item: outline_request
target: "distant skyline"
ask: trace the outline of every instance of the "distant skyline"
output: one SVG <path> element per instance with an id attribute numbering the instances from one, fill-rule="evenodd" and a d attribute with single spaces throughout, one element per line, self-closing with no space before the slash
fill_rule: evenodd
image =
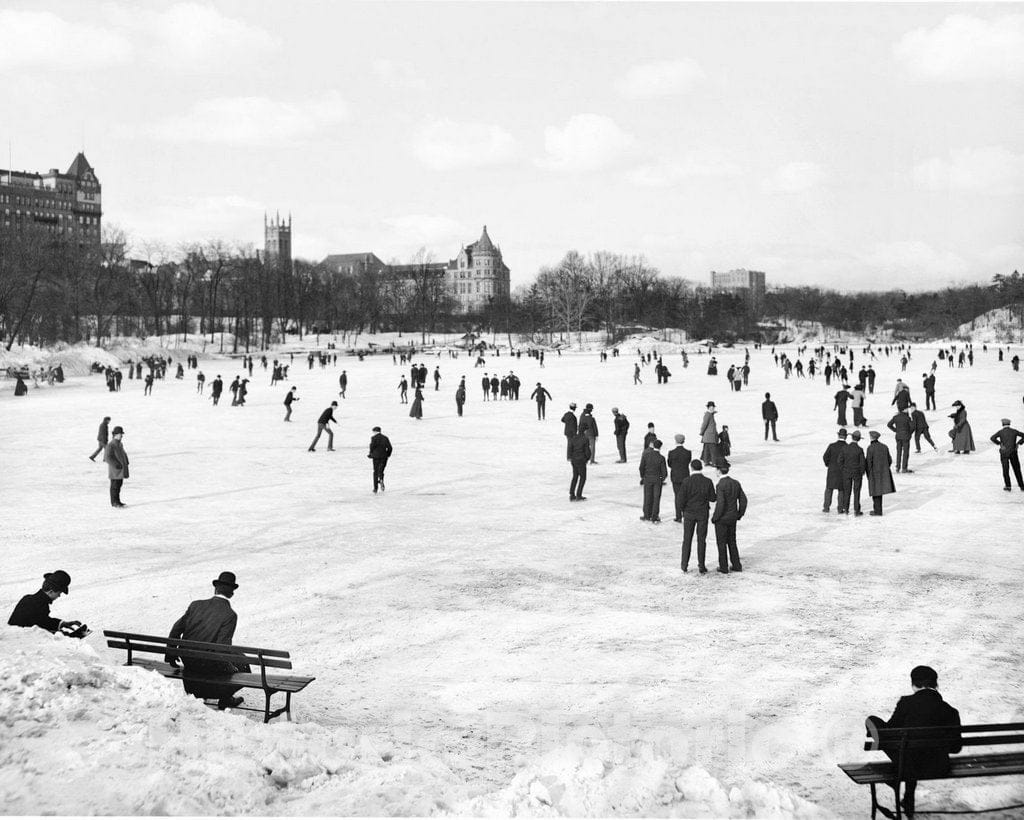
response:
<path id="1" fill-rule="evenodd" d="M 293 214 L 295 257 L 319 260 L 330 253 L 372 252 L 406 262 L 422 245 L 444 260 L 478 238 L 485 223 L 511 269 L 513 289 L 571 249 L 642 254 L 664 274 L 707 283 L 710 270 L 765 270 L 769 286 L 813 284 L 845 290 L 899 288 L 915 290 L 990 279 L 1024 266 L 1024 12 L 1023 4 L 441 3 L 61 2 L 1 2 L 0 146 L 10 144 L 15 170 L 65 169 L 83 148 L 103 186 L 105 224 L 118 224 L 138 242 L 225 239 L 263 247 L 263 212 Z"/>

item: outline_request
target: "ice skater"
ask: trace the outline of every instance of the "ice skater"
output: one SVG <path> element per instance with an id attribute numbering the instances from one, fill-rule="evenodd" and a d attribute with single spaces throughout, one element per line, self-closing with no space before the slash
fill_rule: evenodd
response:
<path id="1" fill-rule="evenodd" d="M 300 400 L 295 395 L 296 387 L 292 386 L 285 397 L 283 403 L 286 408 L 286 413 L 284 419 L 285 422 L 291 422 L 292 406 L 294 402 Z"/>
<path id="2" fill-rule="evenodd" d="M 98 445 L 95 451 L 88 457 L 94 462 L 97 455 L 103 452 L 109 441 L 108 427 L 111 417 L 105 416 L 98 427 L 97 440 Z"/>
<path id="3" fill-rule="evenodd" d="M 422 407 L 424 399 L 421 386 L 417 383 L 414 394 L 414 399 L 410 411 L 409 416 L 418 420 L 421 420 L 423 416 L 423 411 Z"/>
<path id="4" fill-rule="evenodd" d="M 338 406 L 338 401 L 332 401 L 330 406 L 323 411 L 318 419 L 317 425 L 317 432 L 315 437 L 308 449 L 309 452 L 315 452 L 316 445 L 323 433 L 326 432 L 328 436 L 328 451 L 333 451 L 333 432 L 329 425 L 333 422 L 336 423 L 337 421 L 333 414 L 334 409 Z"/>
<path id="5" fill-rule="evenodd" d="M 344 369 L 339 377 L 339 385 L 340 389 L 339 394 L 342 399 L 346 398 L 346 393 L 348 380 L 347 373 Z"/>
<path id="6" fill-rule="evenodd" d="M 384 482 L 384 474 L 387 463 L 394 449 L 388 437 L 382 434 L 380 426 L 372 427 L 373 434 L 369 444 L 368 458 L 372 459 L 373 469 L 373 493 L 378 493 L 378 488 L 382 493 L 385 489 Z"/>
<path id="7" fill-rule="evenodd" d="M 551 394 L 544 388 L 540 382 L 537 382 L 534 390 L 531 394 L 531 398 L 536 400 L 537 408 L 537 416 L 538 420 L 543 420 L 546 416 L 546 400 L 552 398 Z"/>

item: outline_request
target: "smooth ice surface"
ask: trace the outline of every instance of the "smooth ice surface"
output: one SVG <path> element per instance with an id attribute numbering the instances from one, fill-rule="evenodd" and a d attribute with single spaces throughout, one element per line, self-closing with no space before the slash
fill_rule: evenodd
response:
<path id="1" fill-rule="evenodd" d="M 72 574 L 71 595 L 54 605 L 54 615 L 86 621 L 96 631 L 85 642 L 105 665 L 123 660 L 102 641 L 102 628 L 164 633 L 192 599 L 210 595 L 210 580 L 225 569 L 239 577 L 237 642 L 291 650 L 297 672 L 318 678 L 296 701 L 297 727 L 246 728 L 245 768 L 273 734 L 302 739 L 306 723 L 390 750 L 429 784 L 414 788 L 398 778 L 345 804 L 329 791 L 299 808 L 307 813 L 422 813 L 443 806 L 473 813 L 655 814 L 663 782 L 630 756 L 652 755 L 675 777 L 697 764 L 724 787 L 780 789 L 753 813 L 796 795 L 840 815 L 863 812 L 869 796 L 837 770 L 836 762 L 862 759 L 863 716 L 888 713 L 918 662 L 937 667 L 943 693 L 968 722 L 1021 720 L 1021 532 L 1024 492 L 1003 493 L 997 449 L 987 441 L 1004 415 L 1024 424 L 1023 376 L 978 347 L 972 369 L 937 369 L 939 411 L 927 413 L 940 452 L 911 456 L 912 475 L 898 475 L 882 519 L 822 514 L 823 452 L 835 435 L 832 393 L 821 378 L 785 380 L 764 351 L 753 353 L 750 387 L 737 395 L 691 347 L 689 369 L 668 353 L 673 380 L 659 387 L 649 366 L 635 387 L 630 345 L 603 364 L 595 353 L 548 353 L 543 370 L 531 359 L 488 356 L 486 369 L 465 358 L 416 356 L 444 376 L 439 393 L 428 379 L 423 421 L 410 419 L 396 388 L 404 369 L 383 355 L 310 370 L 297 354 L 288 381 L 273 388 L 257 361 L 246 407 L 216 406 L 195 393 L 195 371 L 157 383 L 150 398 L 135 379 L 110 395 L 99 376 L 75 378 L 15 400 L 9 381 L 0 396 L 4 560 L 0 597 L 5 613 L 51 569 Z M 744 574 L 680 574 L 681 526 L 671 522 L 670 493 L 662 497 L 662 525 L 640 522 L 639 443 L 650 420 L 670 449 L 676 431 L 697 451 L 702 407 L 711 398 L 731 431 L 733 472 L 751 501 L 738 533 Z M 63 760 L 60 721 L 46 744 L 19 735 L 0 752 L 3 804 L 26 811 L 20 767 L 29 753 L 46 762 L 33 782 L 60 794 L 64 766 L 102 773 L 110 755 Z M 582 504 L 570 504 L 560 415 L 571 400 L 593 403 L 601 433 Z M 87 461 L 102 415 L 123 426 L 131 467 L 120 512 L 109 508 L 105 465 Z M 1007 780 L 922 784 L 918 806 L 1004 804 L 1021 795 Z M 147 708 L 154 726 L 165 724 L 168 708 L 236 728 L 252 716 L 211 714 L 166 686 Z M 592 802 L 565 772 L 586 770 L 588 754 L 630 784 Z M 946 454 L 949 405 L 957 397 L 966 403 L 979 451 L 967 457 Z M 887 422 L 899 358 L 879 356 L 877 385 L 865 411 L 874 428 Z M 377 423 L 395 444 L 384 495 L 372 495 L 367 443 Z M 524 383 L 520 402 L 481 402 L 481 373 L 513 369 Z M 77 813 L 143 811 L 97 788 L 52 808 Z M 307 453 L 319 411 L 338 398 L 336 452 Z M 759 405 L 767 389 L 779 405 L 781 443 L 763 443 Z M 615 464 L 611 406 L 631 418 L 628 464 Z M 916 399 L 935 349 L 916 347 L 906 375 Z M 16 674 L 26 639 L 5 629 L 0 656 Z M 199 369 L 228 383 L 241 370 L 238 361 L 203 359 Z M 540 422 L 529 394 L 538 379 L 555 396 Z M 141 775 L 160 790 L 160 758 L 143 756 Z M 456 416 L 453 394 L 464 373 L 469 397 L 464 419 Z M 292 424 L 283 423 L 282 398 L 291 384 L 298 388 Z M 743 357 L 738 348 L 717 350 L 720 374 Z M 195 777 L 218 762 L 193 748 Z M 728 814 L 709 789 L 700 813 Z M 140 752 L 138 743 L 117 745 L 118 766 Z M 347 399 L 337 397 L 340 369 L 349 371 Z M 628 773 L 632 765 L 656 780 L 646 787 Z M 288 814 L 284 803 L 271 801 L 264 811 Z M 40 655 L 51 653 L 50 638 L 39 635 Z M 199 813 L 185 801 L 163 809 Z"/>

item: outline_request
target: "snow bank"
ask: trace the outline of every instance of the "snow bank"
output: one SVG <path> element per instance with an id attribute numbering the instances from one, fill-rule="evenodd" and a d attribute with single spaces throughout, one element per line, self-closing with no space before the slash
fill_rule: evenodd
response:
<path id="1" fill-rule="evenodd" d="M 704 769 L 661 756 L 650 743 L 636 743 L 628 748 L 609 743 L 602 743 L 590 748 L 571 746 L 554 750 L 520 772 L 506 789 L 461 803 L 454 808 L 455 813 L 489 817 L 518 816 L 584 816 L 715 817 L 770 817 L 815 818 L 830 816 L 821 809 L 774 786 L 749 781 L 738 787 L 727 789 Z"/>
<path id="2" fill-rule="evenodd" d="M 958 327 L 956 337 L 962 339 L 967 339 L 979 344 L 1019 343 L 1024 341 L 1024 327 L 1021 323 L 1019 316 L 1008 308 L 999 308 L 980 315 Z"/>
<path id="3" fill-rule="evenodd" d="M 277 721 L 267 726 L 243 712 L 216 713 L 182 692 L 179 685 L 147 670 L 105 665 L 90 644 L 34 630 L 0 627 L 0 802 L 6 814 L 337 815 L 421 815 L 438 814 L 572 816 L 632 815 L 706 817 L 823 817 L 822 810 L 773 786 L 750 782 L 728 791 L 702 768 L 659 756 L 650 744 L 559 747 L 520 771 L 506 789 L 481 797 L 435 753 L 405 748 L 348 729 Z"/>

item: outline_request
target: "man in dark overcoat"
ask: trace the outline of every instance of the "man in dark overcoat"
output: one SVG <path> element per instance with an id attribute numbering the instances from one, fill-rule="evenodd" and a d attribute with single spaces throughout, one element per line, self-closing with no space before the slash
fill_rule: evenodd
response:
<path id="1" fill-rule="evenodd" d="M 626 463 L 627 459 L 626 454 L 626 438 L 630 424 L 628 419 L 624 414 L 620 413 L 617 407 L 612 407 L 614 433 L 619 456 L 617 463 Z"/>
<path id="2" fill-rule="evenodd" d="M 697 546 L 698 568 L 701 574 L 706 574 L 706 540 L 708 527 L 710 504 L 716 501 L 716 494 L 714 483 L 702 473 L 703 466 L 700 460 L 695 459 L 690 463 L 691 473 L 683 482 L 680 490 L 682 511 L 684 524 L 684 533 L 681 552 L 681 570 L 688 573 L 688 563 L 690 558 L 692 541 L 695 531 L 697 536 Z"/>
<path id="3" fill-rule="evenodd" d="M 575 402 L 571 402 L 568 409 L 561 418 L 563 425 L 563 433 L 567 440 L 567 460 L 571 460 L 571 438 L 576 435 L 578 430 L 578 421 L 574 412 L 577 406 Z"/>
<path id="4" fill-rule="evenodd" d="M 98 446 L 94 452 L 89 456 L 90 460 L 95 461 L 96 456 L 104 450 L 109 441 L 108 427 L 111 417 L 105 416 L 98 428 L 97 439 Z"/>
<path id="5" fill-rule="evenodd" d="M 368 458 L 372 459 L 373 469 L 373 492 L 384 491 L 384 474 L 387 462 L 394 450 L 388 437 L 383 435 L 379 426 L 374 426 L 372 430 L 373 434 L 370 440 Z"/>
<path id="6" fill-rule="evenodd" d="M 770 393 L 765 392 L 765 400 L 762 404 L 762 418 L 764 422 L 764 440 L 768 441 L 769 429 L 771 429 L 772 439 L 776 442 L 780 440 L 777 438 L 776 425 L 778 418 L 778 412 L 776 404 L 771 399 Z"/>
<path id="7" fill-rule="evenodd" d="M 928 666 L 917 666 L 910 672 L 913 694 L 901 697 L 890 719 L 885 721 L 872 714 L 866 721 L 877 729 L 887 729 L 929 727 L 959 727 L 961 723 L 959 712 L 944 701 L 937 689 L 937 672 Z M 942 738 L 945 742 L 943 746 L 907 750 L 902 760 L 900 751 L 886 751 L 898 769 L 902 768 L 905 790 L 902 806 L 907 816 L 913 816 L 915 812 L 915 795 L 917 780 L 922 777 L 940 777 L 950 772 L 949 754 L 959 753 L 963 747 L 959 729 L 952 729 L 946 737 Z M 890 784 L 896 792 L 896 799 L 899 800 L 898 781 Z"/>
<path id="8" fill-rule="evenodd" d="M 895 493 L 894 481 L 891 470 L 892 458 L 888 447 L 880 441 L 880 434 L 876 431 L 870 431 L 869 435 L 872 440 L 865 453 L 866 472 L 868 484 L 868 494 L 872 497 L 873 508 L 869 515 L 876 516 L 883 516 L 882 504 L 882 495 Z"/>
<path id="9" fill-rule="evenodd" d="M 913 422 L 908 412 L 909 404 L 899 410 L 887 424 L 888 429 L 894 432 L 896 443 L 896 472 L 912 473 L 908 468 L 910 444 L 913 431 Z M 901 395 L 908 391 L 902 390 Z"/>
<path id="10" fill-rule="evenodd" d="M 843 460 L 847 444 L 847 432 L 846 428 L 840 428 L 837 434 L 837 440 L 829 445 L 823 455 L 823 461 L 827 469 L 826 484 L 823 501 L 823 512 L 829 513 L 834 491 L 842 491 L 843 482 L 842 477 Z M 845 512 L 840 501 L 839 513 Z"/>
<path id="11" fill-rule="evenodd" d="M 20 627 L 38 627 L 55 634 L 65 622 L 50 615 L 50 606 L 63 594 L 69 594 L 70 575 L 61 569 L 44 574 L 42 587 L 36 592 L 22 597 L 10 615 L 8 625 Z"/>
<path id="12" fill-rule="evenodd" d="M 660 523 L 660 502 L 663 485 L 668 475 L 666 461 L 660 452 L 662 442 L 656 438 L 643 453 L 639 465 L 640 483 L 643 488 L 643 503 L 641 520 Z"/>
<path id="13" fill-rule="evenodd" d="M 193 601 L 182 616 L 172 625 L 168 638 L 231 645 L 237 624 L 237 615 L 231 607 L 230 600 L 238 586 L 235 574 L 231 572 L 221 572 L 217 579 L 213 581 L 214 594 L 212 598 Z M 217 683 L 203 683 L 183 680 L 184 690 L 198 698 L 217 698 L 219 709 L 235 707 L 243 702 L 243 698 L 233 696 L 240 686 Z M 243 663 L 235 664 L 227 661 L 181 658 L 186 674 L 208 677 L 228 677 L 236 672 L 249 672 L 249 666 Z M 165 662 L 177 667 L 179 658 L 172 650 L 165 655 Z"/>
<path id="14" fill-rule="evenodd" d="M 674 503 L 675 510 L 674 521 L 678 523 L 682 523 L 682 512 L 680 491 L 682 483 L 689 475 L 689 470 L 692 454 L 684 445 L 686 435 L 680 434 L 675 434 L 674 438 L 676 445 L 669 453 L 667 457 L 667 463 L 670 473 L 669 477 L 673 487 Z"/>
<path id="15" fill-rule="evenodd" d="M 839 513 L 849 514 L 851 497 L 853 502 L 854 516 L 862 516 L 861 501 L 861 489 L 866 467 L 865 455 L 860 446 L 861 433 L 858 429 L 851 434 L 852 441 L 845 448 L 841 467 L 843 484 L 839 498 Z"/>
<path id="16" fill-rule="evenodd" d="M 121 502 L 120 493 L 123 483 L 129 476 L 129 461 L 122 442 L 124 432 L 122 426 L 116 426 L 112 432 L 112 439 L 106 446 L 104 452 L 104 462 L 108 464 L 108 476 L 110 483 L 109 489 L 111 506 L 115 508 L 122 508 L 127 506 Z"/>
<path id="17" fill-rule="evenodd" d="M 843 426 L 847 425 L 847 420 L 846 413 L 847 403 L 851 397 L 849 390 L 849 384 L 843 384 L 842 389 L 837 392 L 834 397 L 834 407 L 837 411 L 837 424 Z"/>
<path id="18" fill-rule="evenodd" d="M 568 449 L 568 459 L 571 463 L 573 472 L 570 487 L 570 501 L 584 501 L 587 499 L 582 494 L 587 476 L 587 464 L 591 454 L 588 438 L 581 432 L 577 432 L 569 438 Z"/>
<path id="19" fill-rule="evenodd" d="M 587 437 L 591 454 L 589 463 L 596 464 L 596 441 L 598 437 L 598 426 L 596 420 L 593 416 L 593 405 L 588 403 L 580 417 L 578 431 Z"/>
<path id="20" fill-rule="evenodd" d="M 747 506 L 747 499 L 740 483 L 728 475 L 729 465 L 720 465 L 718 469 L 721 477 L 716 488 L 716 505 L 710 521 L 714 524 L 719 563 L 718 572 L 727 575 L 730 570 L 736 572 L 742 571 L 736 537 L 736 524 L 745 514 Z"/>
<path id="21" fill-rule="evenodd" d="M 990 441 L 999 446 L 999 451 L 1005 492 L 1011 491 L 1010 469 L 1012 467 L 1015 478 L 1019 488 L 1024 491 L 1024 485 L 1018 451 L 1018 447 L 1024 442 L 1024 433 L 1010 426 L 1011 420 L 1004 417 L 1001 421 L 1002 428 L 990 437 Z"/>

